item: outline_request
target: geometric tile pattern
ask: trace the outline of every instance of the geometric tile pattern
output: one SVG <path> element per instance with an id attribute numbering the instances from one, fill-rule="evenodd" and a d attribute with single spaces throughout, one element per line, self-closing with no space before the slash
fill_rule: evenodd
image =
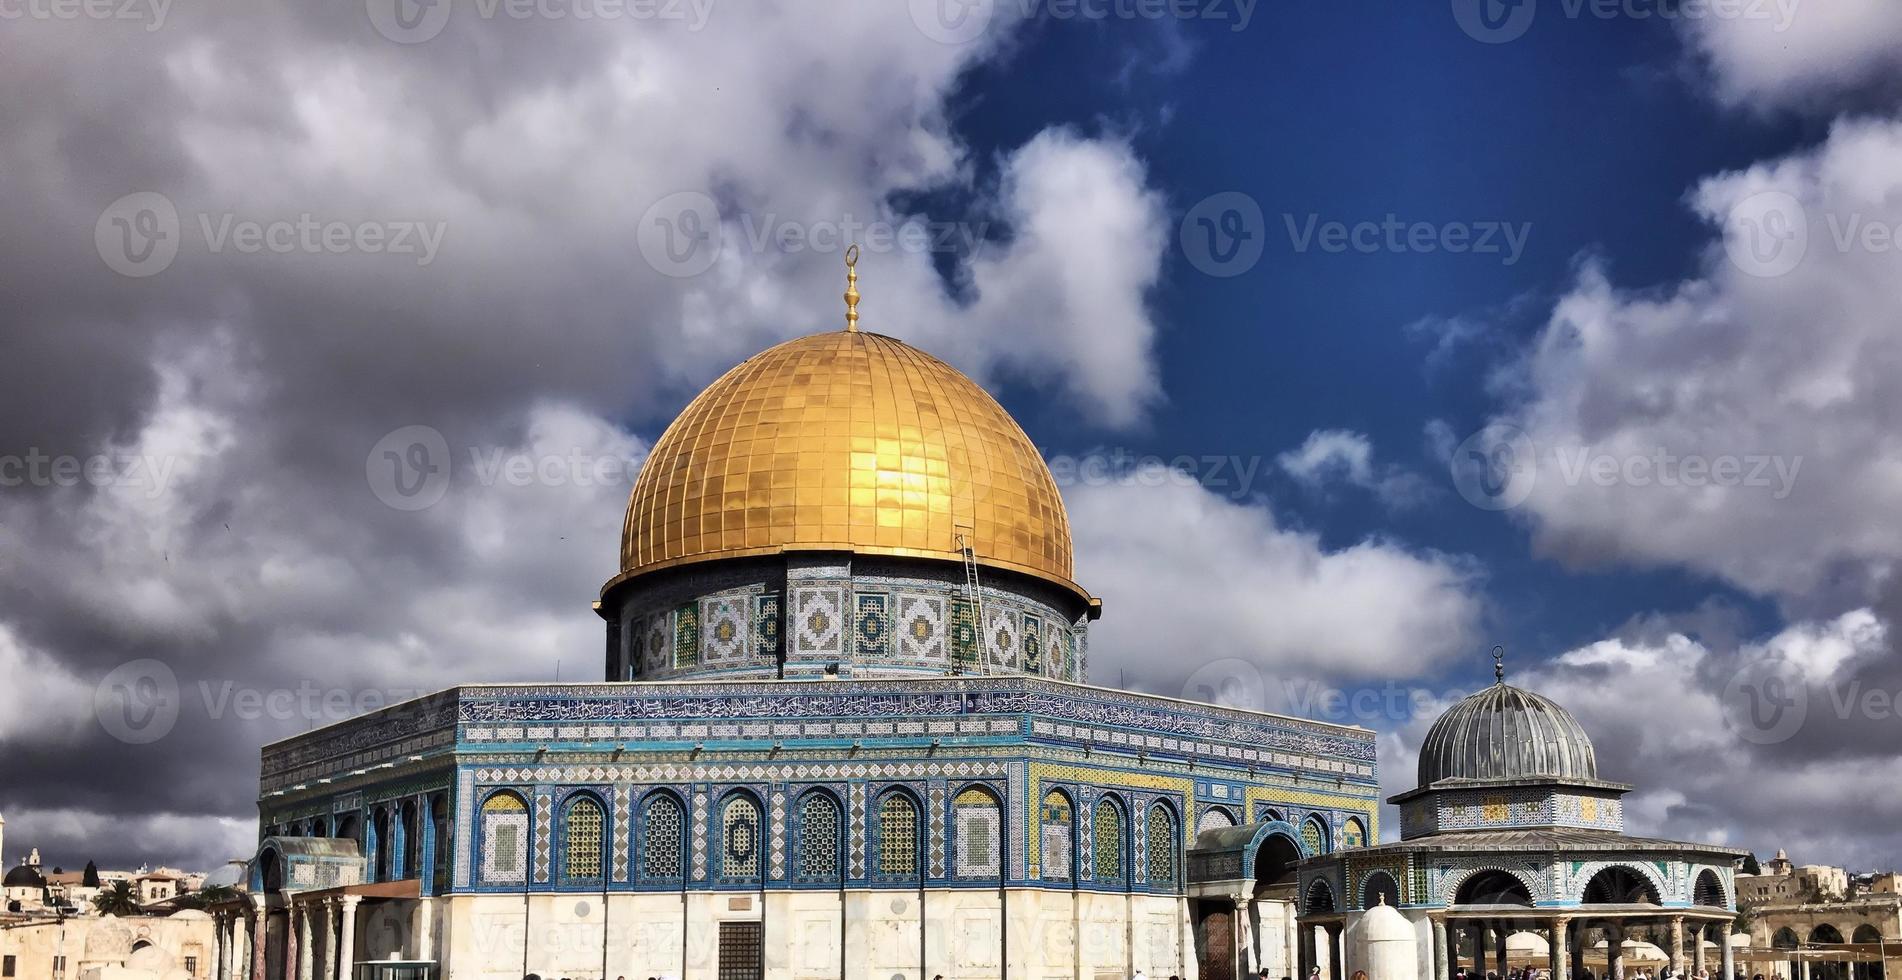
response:
<path id="1" fill-rule="evenodd" d="M 945 876 L 947 837 L 945 830 L 944 805 L 946 790 L 942 781 L 933 781 L 930 786 L 928 798 L 929 829 L 928 836 L 929 876 L 935 879 L 941 879 Z"/>
<path id="2" fill-rule="evenodd" d="M 704 637 L 704 654 L 701 662 L 707 665 L 725 665 L 741 662 L 749 658 L 748 642 L 750 629 L 747 619 L 749 596 L 730 596 L 704 597 L 700 603 L 700 620 Z"/>
<path id="3" fill-rule="evenodd" d="M 810 658 L 842 654 L 845 629 L 844 588 L 838 586 L 801 587 L 793 591 L 793 652 L 800 657 Z"/>
<path id="4" fill-rule="evenodd" d="M 534 807 L 534 877 L 537 882 L 547 882 L 549 878 L 550 851 L 552 823 L 552 798 L 547 792 L 538 792 L 535 798 Z"/>
<path id="5" fill-rule="evenodd" d="M 1021 627 L 1018 614 L 1013 610 L 990 606 L 985 609 L 987 623 L 984 637 L 990 665 L 1014 670 L 1019 662 Z"/>
<path id="6" fill-rule="evenodd" d="M 867 787 L 863 783 L 855 782 L 850 785 L 849 795 L 850 835 L 849 862 L 850 878 L 863 879 L 866 873 L 866 799 Z"/>
<path id="7" fill-rule="evenodd" d="M 941 662 L 946 658 L 946 627 L 944 613 L 944 599 L 937 597 L 915 596 L 901 596 L 899 600 L 899 613 L 897 627 L 900 660 L 912 661 Z"/>
<path id="8" fill-rule="evenodd" d="M 679 607 L 675 613 L 674 646 L 674 664 L 675 668 L 696 666 L 700 661 L 700 609 L 698 603 L 689 603 Z"/>
<path id="9" fill-rule="evenodd" d="M 781 597 L 775 593 L 756 596 L 754 622 L 755 627 L 754 656 L 764 659 L 772 659 L 779 650 L 781 625 L 780 621 Z"/>
<path id="10" fill-rule="evenodd" d="M 624 883 L 629 877 L 629 840 L 631 831 L 630 810 L 631 789 L 626 786 L 617 786 L 614 791 L 613 830 L 614 849 L 613 854 L 613 880 Z"/>
<path id="11" fill-rule="evenodd" d="M 707 820 L 708 798 L 706 791 L 697 789 L 694 796 L 693 811 L 693 878 L 697 881 L 705 880 L 707 876 Z"/>
<path id="12" fill-rule="evenodd" d="M 1073 814 L 1069 801 L 1060 793 L 1054 790 L 1046 795 L 1040 811 L 1041 835 L 1041 874 L 1044 879 L 1055 881 L 1070 880 L 1073 843 Z"/>
<path id="13" fill-rule="evenodd" d="M 855 597 L 855 609 L 854 652 L 855 658 L 884 660 L 889 658 L 892 632 L 889 609 L 891 596 L 880 593 L 857 593 Z"/>
<path id="14" fill-rule="evenodd" d="M 673 641 L 672 612 L 661 612 L 648 619 L 642 659 L 642 675 L 649 676 L 669 670 L 674 666 L 672 651 Z"/>
<path id="15" fill-rule="evenodd" d="M 769 860 L 770 876 L 774 879 L 785 879 L 786 839 L 785 835 L 786 821 L 785 792 L 776 789 L 772 795 L 770 807 L 770 825 L 772 829 Z"/>
<path id="16" fill-rule="evenodd" d="M 1042 619 L 1025 613 L 1022 620 L 1022 641 L 1023 671 L 1032 674 L 1042 674 L 1044 670 L 1042 653 L 1044 641 Z"/>
<path id="17" fill-rule="evenodd" d="M 999 876 L 1001 869 L 1001 814 L 996 798 L 982 789 L 970 788 L 960 793 L 953 803 L 955 827 L 954 848 L 957 878 L 993 879 Z"/>

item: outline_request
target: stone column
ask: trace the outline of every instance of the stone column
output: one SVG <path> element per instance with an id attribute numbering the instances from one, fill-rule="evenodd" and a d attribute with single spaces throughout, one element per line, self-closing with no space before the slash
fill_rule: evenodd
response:
<path id="1" fill-rule="evenodd" d="M 1569 980 L 1569 949 L 1568 920 L 1561 918 L 1554 918 L 1551 923 L 1549 937 L 1550 948 L 1549 967 L 1552 980 Z"/>
<path id="2" fill-rule="evenodd" d="M 325 953 L 322 968 L 321 980 L 333 980 L 337 977 L 338 953 L 337 947 L 338 939 L 335 911 L 336 899 L 325 899 L 319 907 L 322 915 L 322 931 Z"/>
<path id="3" fill-rule="evenodd" d="M 1449 943 L 1449 931 L 1447 921 L 1435 918 L 1431 923 L 1434 948 L 1430 959 L 1437 961 L 1437 969 L 1430 971 L 1429 975 L 1440 977 L 1444 980 L 1452 980 L 1455 957 Z"/>
<path id="4" fill-rule="evenodd" d="M 307 902 L 293 907 L 294 924 L 298 935 L 298 955 L 296 960 L 297 980 L 313 980 L 314 966 L 313 924 L 312 919 L 313 909 L 311 903 Z"/>
<path id="5" fill-rule="evenodd" d="M 268 976 L 268 965 L 266 960 L 268 944 L 268 906 L 266 898 L 262 895 L 255 895 L 252 899 L 255 905 L 253 928 L 251 971 L 249 976 L 254 980 L 265 980 Z"/>
<path id="6" fill-rule="evenodd" d="M 1684 916 L 1672 916 L 1669 923 L 1670 939 L 1670 967 L 1674 973 L 1682 973 L 1685 965 L 1684 952 Z"/>
<path id="7" fill-rule="evenodd" d="M 1322 928 L 1326 937 L 1329 956 L 1329 969 L 1328 974 L 1331 980 L 1343 980 L 1343 966 L 1340 941 L 1342 932 L 1342 925 L 1338 923 L 1329 923 Z"/>
<path id="8" fill-rule="evenodd" d="M 300 952 L 296 907 L 294 903 L 288 899 L 284 907 L 285 923 L 285 933 L 283 968 L 283 980 L 304 980 L 299 970 L 299 960 Z"/>
<path id="9" fill-rule="evenodd" d="M 1614 920 L 1607 922 L 1608 965 L 1606 973 L 1609 980 L 1624 980 L 1622 946 L 1624 937 L 1623 920 Z"/>
<path id="10" fill-rule="evenodd" d="M 250 944 L 251 932 L 248 913 L 249 904 L 248 897 L 234 914 L 232 925 L 233 933 L 233 963 L 232 980 L 248 980 L 251 968 L 250 955 Z"/>
<path id="11" fill-rule="evenodd" d="M 1730 942 L 1729 928 L 1727 923 L 1723 928 L 1715 930 L 1718 936 L 1723 974 L 1722 980 L 1732 980 L 1735 975 L 1734 968 L 1733 952 Z"/>
<path id="12" fill-rule="evenodd" d="M 360 897 L 346 894 L 340 898 L 341 914 L 339 933 L 339 980 L 347 980 L 354 975 L 355 954 L 356 912 Z"/>
<path id="13" fill-rule="evenodd" d="M 1691 938 L 1693 946 L 1693 971 L 1701 974 L 1707 970 L 1707 958 L 1704 947 L 1706 934 L 1712 931 L 1707 923 L 1700 923 L 1691 930 Z"/>
<path id="14" fill-rule="evenodd" d="M 411 959 L 425 961 L 433 961 L 437 959 L 433 951 L 434 902 L 432 898 L 425 897 L 417 900 L 414 911 L 412 932 L 415 949 L 410 952 Z"/>
<path id="15" fill-rule="evenodd" d="M 1508 946 L 1509 927 L 1502 926 L 1494 929 L 1494 934 L 1497 944 L 1495 950 L 1496 975 L 1503 980 L 1508 974 Z"/>

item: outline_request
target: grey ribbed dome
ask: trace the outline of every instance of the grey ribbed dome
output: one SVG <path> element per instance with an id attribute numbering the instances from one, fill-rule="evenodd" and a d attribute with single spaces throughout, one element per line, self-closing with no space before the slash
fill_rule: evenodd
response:
<path id="1" fill-rule="evenodd" d="M 1571 713 L 1551 700 L 1501 682 L 1461 700 L 1434 722 L 1421 747 L 1418 771 L 1420 788 L 1444 779 L 1492 780 L 1530 778 L 1597 780 L 1594 752 L 1590 739 Z"/>

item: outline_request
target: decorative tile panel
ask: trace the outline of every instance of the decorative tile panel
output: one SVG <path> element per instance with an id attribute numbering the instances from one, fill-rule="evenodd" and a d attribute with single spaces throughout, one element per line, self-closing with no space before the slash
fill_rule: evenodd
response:
<path id="1" fill-rule="evenodd" d="M 861 660 L 869 658 L 883 660 L 890 656 L 892 630 L 890 612 L 891 596 L 881 593 L 858 593 L 855 597 L 854 657 Z"/>
<path id="2" fill-rule="evenodd" d="M 945 621 L 945 600 L 939 597 L 907 595 L 899 598 L 899 612 L 896 631 L 899 642 L 899 657 L 909 661 L 943 662 L 947 655 L 947 627 Z"/>

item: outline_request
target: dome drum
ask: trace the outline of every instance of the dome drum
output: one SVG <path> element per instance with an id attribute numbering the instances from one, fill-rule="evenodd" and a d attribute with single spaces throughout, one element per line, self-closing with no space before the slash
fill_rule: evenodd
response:
<path id="1" fill-rule="evenodd" d="M 796 549 L 777 557 L 741 557 L 656 571 L 619 586 L 599 608 L 609 622 L 608 677 L 614 680 L 752 679 L 782 677 L 788 679 L 936 675 L 952 673 L 1030 674 L 1080 682 L 1084 679 L 1089 615 L 1071 592 L 1042 579 L 987 571 L 980 579 L 981 603 L 973 604 L 960 567 L 943 562 Z M 981 607 L 985 629 L 974 622 Z"/>

